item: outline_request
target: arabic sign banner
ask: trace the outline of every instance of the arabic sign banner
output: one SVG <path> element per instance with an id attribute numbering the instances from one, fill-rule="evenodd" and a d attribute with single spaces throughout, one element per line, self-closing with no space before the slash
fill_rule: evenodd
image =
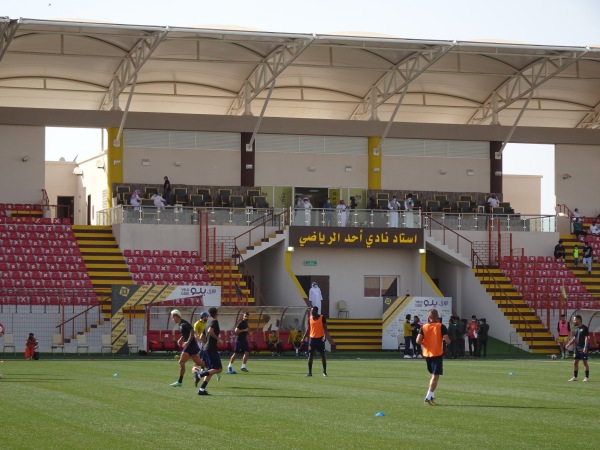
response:
<path id="1" fill-rule="evenodd" d="M 289 233 L 289 245 L 297 247 L 362 248 L 415 249 L 423 247 L 423 230 L 419 228 L 373 228 L 347 227 L 314 227 L 292 226 Z"/>
<path id="2" fill-rule="evenodd" d="M 420 323 L 426 323 L 429 310 L 434 308 L 438 310 L 440 316 L 446 325 L 452 312 L 452 297 L 412 297 L 407 295 L 406 297 L 392 298 L 384 296 L 383 301 L 382 336 L 382 350 L 397 350 L 399 345 L 398 336 L 403 340 L 403 325 L 406 314 L 411 314 L 411 318 L 416 315 L 420 318 Z"/>

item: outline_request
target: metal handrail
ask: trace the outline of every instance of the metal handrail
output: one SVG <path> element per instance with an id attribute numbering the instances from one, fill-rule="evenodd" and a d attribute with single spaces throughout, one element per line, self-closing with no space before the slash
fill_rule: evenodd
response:
<path id="1" fill-rule="evenodd" d="M 459 247 L 460 239 L 462 239 L 470 244 L 471 248 L 471 263 L 473 268 L 482 269 L 485 275 L 482 278 L 483 282 L 491 283 L 497 288 L 503 300 L 507 302 L 510 306 L 508 310 L 518 317 L 527 330 L 524 335 L 524 339 L 526 339 L 529 333 L 531 338 L 533 335 L 533 329 L 531 325 L 518 309 L 517 305 L 512 300 L 507 294 L 496 278 L 489 270 L 487 266 L 477 252 L 473 248 L 473 242 L 441 223 L 432 218 L 427 216 L 427 219 L 436 223 L 442 227 L 443 237 L 443 244 L 446 245 L 446 230 L 457 236 L 456 251 L 459 252 Z M 429 235 L 431 238 L 432 232 L 431 227 L 429 227 Z"/>
<path id="2" fill-rule="evenodd" d="M 248 246 L 252 246 L 252 232 L 257 229 L 262 227 L 263 231 L 262 239 L 266 239 L 267 235 L 266 228 L 269 221 L 275 226 L 276 219 L 280 219 L 277 221 L 279 222 L 277 226 L 280 231 L 285 223 L 285 220 L 281 220 L 290 212 L 287 209 L 276 215 L 270 214 L 263 218 L 262 222 L 257 225 L 234 238 L 234 247 L 238 255 L 240 248 L 238 244 L 239 241 L 243 236 L 248 235 Z M 272 216 L 269 220 L 268 216 Z"/>

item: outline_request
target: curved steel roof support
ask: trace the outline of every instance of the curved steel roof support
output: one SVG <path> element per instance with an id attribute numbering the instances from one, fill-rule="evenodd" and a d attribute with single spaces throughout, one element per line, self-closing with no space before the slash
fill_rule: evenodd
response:
<path id="1" fill-rule="evenodd" d="M 567 52 L 547 57 L 537 60 L 507 79 L 497 88 L 493 92 L 482 104 L 472 116 L 467 123 L 480 125 L 491 119 L 492 124 L 498 124 L 497 114 L 515 102 L 521 99 L 540 86 L 582 58 L 588 51 L 581 52 Z"/>
<path id="2" fill-rule="evenodd" d="M 314 35 L 313 38 L 306 40 L 298 40 L 279 46 L 263 59 L 246 79 L 242 88 L 239 92 L 227 111 L 227 115 L 237 115 L 243 107 L 245 115 L 249 115 L 250 108 L 250 104 L 261 92 L 272 84 L 278 76 L 302 54 L 310 45 L 315 39 Z"/>
<path id="3" fill-rule="evenodd" d="M 444 45 L 430 48 L 424 51 L 413 54 L 396 65 L 385 73 L 373 86 L 376 92 L 377 97 L 374 101 L 372 89 L 363 99 L 350 116 L 350 120 L 359 120 L 371 110 L 371 118 L 377 117 L 377 112 L 372 110 L 385 103 L 392 97 L 401 91 L 450 51 L 455 45 Z"/>
<path id="4" fill-rule="evenodd" d="M 584 118 L 577 124 L 576 128 L 583 128 L 596 129 L 600 128 L 600 103 L 595 106 L 593 110 L 586 114 Z"/>
<path id="5" fill-rule="evenodd" d="M 535 91 L 532 89 L 526 101 L 520 111 L 505 140 L 504 140 L 500 149 L 495 156 L 496 159 L 500 159 L 504 149 L 509 142 L 521 119 L 524 113 L 527 109 L 529 103 Z"/>
<path id="6" fill-rule="evenodd" d="M 123 60 L 113 76 L 113 79 L 99 107 L 100 110 L 109 108 L 114 110 L 118 108 L 118 97 L 129 84 L 137 75 L 143 66 L 161 42 L 169 32 L 169 28 L 167 26 L 164 30 L 153 32 L 148 36 L 139 40 L 129 52 Z"/>
<path id="7" fill-rule="evenodd" d="M 19 26 L 19 20 L 10 20 L 5 22 L 0 22 L 0 63 L 14 37 Z"/>

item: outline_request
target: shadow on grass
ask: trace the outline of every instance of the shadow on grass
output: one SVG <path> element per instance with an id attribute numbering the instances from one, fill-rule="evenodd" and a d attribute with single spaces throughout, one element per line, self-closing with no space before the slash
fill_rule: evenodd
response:
<path id="1" fill-rule="evenodd" d="M 435 407 L 444 407 L 477 408 L 494 408 L 517 409 L 533 409 L 554 410 L 577 409 L 573 407 L 570 408 L 560 407 L 533 406 L 526 406 L 506 405 L 502 405 L 470 404 L 441 404 L 437 403 Z"/>

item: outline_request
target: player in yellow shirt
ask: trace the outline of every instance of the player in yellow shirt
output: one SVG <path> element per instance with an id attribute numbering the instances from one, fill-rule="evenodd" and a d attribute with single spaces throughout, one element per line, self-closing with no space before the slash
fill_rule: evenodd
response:
<path id="1" fill-rule="evenodd" d="M 198 375 L 202 370 L 206 368 L 204 353 L 204 345 L 206 337 L 204 333 L 209 315 L 206 311 L 205 311 L 200 314 L 200 319 L 194 323 L 194 330 L 198 339 L 198 343 L 200 350 L 199 357 L 200 355 L 201 365 L 194 365 L 192 370 L 194 374 L 195 382 L 196 386 L 198 385 L 199 379 Z"/>

